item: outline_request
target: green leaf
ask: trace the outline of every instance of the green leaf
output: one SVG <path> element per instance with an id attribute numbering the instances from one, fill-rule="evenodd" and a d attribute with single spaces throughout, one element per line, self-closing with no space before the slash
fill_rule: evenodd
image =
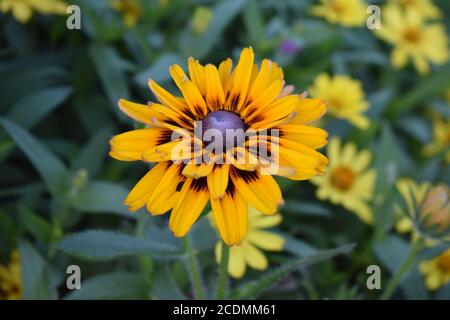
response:
<path id="1" fill-rule="evenodd" d="M 102 86 L 111 103 L 115 106 L 120 98 L 127 98 L 130 96 L 123 68 L 123 62 L 113 47 L 98 45 L 91 45 L 89 48 L 89 52 L 101 81 Z M 113 109 L 118 112 L 117 108 Z"/>
<path id="2" fill-rule="evenodd" d="M 106 155 L 108 148 L 108 141 L 111 136 L 111 128 L 105 127 L 97 132 L 91 139 L 79 152 L 73 164 L 73 171 L 75 171 L 83 169 L 87 170 L 90 177 L 95 176 L 101 171 L 101 167 Z"/>
<path id="3" fill-rule="evenodd" d="M 318 253 L 317 249 L 312 246 L 309 244 L 301 240 L 295 238 L 286 233 L 278 232 L 284 239 L 285 240 L 285 244 L 283 250 L 293 254 L 299 257 L 303 257 L 310 256 Z"/>
<path id="4" fill-rule="evenodd" d="M 73 290 L 63 298 L 69 300 L 90 299 L 143 299 L 147 298 L 148 286 L 142 274 L 127 272 L 113 272 L 94 276 L 82 281 L 81 285 L 81 289 Z"/>
<path id="5" fill-rule="evenodd" d="M 29 129 L 33 128 L 42 119 L 65 101 L 74 90 L 70 87 L 63 86 L 59 87 L 47 88 L 44 89 L 26 96 L 20 100 L 12 107 L 7 116 L 10 119 L 19 124 L 24 128 Z"/>
<path id="6" fill-rule="evenodd" d="M 321 251 L 317 254 L 303 258 L 290 261 L 273 270 L 267 272 L 262 276 L 256 280 L 243 285 L 235 289 L 231 294 L 232 298 L 241 299 L 247 299 L 256 297 L 266 290 L 279 282 L 287 276 L 291 272 L 322 261 L 330 259 L 337 255 L 347 253 L 353 250 L 355 245 L 354 244 L 350 244 L 333 249 Z"/>
<path id="7" fill-rule="evenodd" d="M 264 35 L 264 23 L 260 8 L 255 0 L 251 0 L 245 8 L 243 15 L 245 25 L 249 39 L 249 43 L 257 45 L 262 43 Z"/>
<path id="8" fill-rule="evenodd" d="M 120 215 L 130 218 L 136 218 L 136 213 L 131 213 L 122 202 L 127 196 L 128 190 L 117 184 L 105 181 L 93 181 L 79 191 L 79 192 L 72 200 L 72 205 L 78 210 L 89 213 L 108 213 Z"/>
<path id="9" fill-rule="evenodd" d="M 247 1 L 245 0 L 226 0 L 217 3 L 213 9 L 213 16 L 207 30 L 202 35 L 198 36 L 189 35 L 189 37 L 182 43 L 181 48 L 185 53 L 187 55 L 191 55 L 199 59 L 204 58 L 214 47 L 218 41 L 222 38 L 221 35 L 226 28 L 232 21 L 235 16 L 242 10 Z"/>
<path id="10" fill-rule="evenodd" d="M 314 202 L 300 201 L 289 201 L 280 209 L 283 211 L 295 213 L 301 215 L 308 215 L 317 216 L 330 217 L 331 213 L 329 209 L 324 206 Z"/>
<path id="11" fill-rule="evenodd" d="M 406 259 L 410 250 L 409 244 L 404 240 L 397 236 L 392 235 L 383 240 L 380 240 L 374 243 L 373 248 L 375 254 L 382 264 L 387 267 L 391 274 L 395 274 Z"/>
<path id="12" fill-rule="evenodd" d="M 34 213 L 29 209 L 23 206 L 20 206 L 19 209 L 20 220 L 22 225 L 36 238 L 45 242 L 49 242 L 51 240 L 52 232 L 52 227 L 46 220 Z"/>
<path id="13" fill-rule="evenodd" d="M 71 178 L 67 169 L 63 163 L 43 144 L 22 128 L 13 122 L 5 118 L 0 118 L 0 122 L 11 137 L 22 151 L 28 158 L 39 173 L 52 195 L 57 196 L 61 196 L 69 187 Z"/>
<path id="14" fill-rule="evenodd" d="M 89 230 L 68 236 L 58 242 L 57 247 L 61 250 L 69 254 L 84 258 L 98 260 L 104 260 L 111 259 L 123 256 L 136 255 L 150 255 L 155 257 L 168 258 L 180 258 L 184 252 L 178 247 L 166 242 L 149 241 L 148 239 L 140 238 L 125 234 L 118 233 L 110 231 L 98 230 Z"/>
<path id="15" fill-rule="evenodd" d="M 52 283 L 50 273 L 50 267 L 40 254 L 32 245 L 25 241 L 22 241 L 19 245 L 21 268 L 21 272 L 23 288 L 23 299 L 57 299 L 57 293 L 56 289 Z"/>
<path id="16" fill-rule="evenodd" d="M 450 66 L 448 63 L 445 67 L 441 68 L 419 82 L 415 87 L 408 90 L 403 94 L 400 94 L 398 99 L 390 105 L 387 111 L 388 117 L 392 119 L 403 113 L 410 111 L 419 106 L 423 102 L 434 95 L 438 95 L 446 89 L 450 87 Z"/>

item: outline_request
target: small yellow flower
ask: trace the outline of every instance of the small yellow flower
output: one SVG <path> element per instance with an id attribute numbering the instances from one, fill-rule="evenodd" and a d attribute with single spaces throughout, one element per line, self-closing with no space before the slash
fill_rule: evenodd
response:
<path id="1" fill-rule="evenodd" d="M 424 153 L 428 156 L 432 156 L 443 151 L 447 150 L 450 146 L 450 119 L 445 119 L 437 115 L 433 115 L 433 141 L 429 144 L 424 147 Z M 450 164 L 450 151 L 445 152 L 445 161 Z"/>
<path id="2" fill-rule="evenodd" d="M 0 12 L 5 13 L 11 11 L 16 20 L 22 23 L 28 22 L 32 16 L 34 10 L 35 11 L 44 14 L 60 14 L 65 15 L 66 13 L 67 4 L 65 2 L 58 0 L 0 0 Z"/>
<path id="3" fill-rule="evenodd" d="M 429 19 L 427 18 L 433 19 L 440 18 L 441 14 L 440 10 L 435 6 L 431 0 L 390 0 L 390 2 L 395 3 L 400 5 L 404 8 L 408 10 L 414 10 L 424 19 Z"/>
<path id="4" fill-rule="evenodd" d="M 285 243 L 284 238 L 279 235 L 263 230 L 264 229 L 280 225 L 282 218 L 280 214 L 276 214 L 272 216 L 266 216 L 249 206 L 249 216 L 247 236 L 240 245 L 237 245 L 230 248 L 230 252 L 228 268 L 228 273 L 235 278 L 242 278 L 245 273 L 247 265 L 252 268 L 258 270 L 265 270 L 268 266 L 268 261 L 266 257 L 260 249 L 268 251 L 281 251 Z M 215 247 L 216 261 L 220 263 L 221 252 L 222 248 L 222 242 L 218 242 Z"/>
<path id="5" fill-rule="evenodd" d="M 0 265 L 0 300 L 4 299 L 7 300 L 18 300 L 22 298 L 22 287 L 21 274 L 19 254 L 17 250 L 12 252 L 10 262 L 8 266 L 4 266 Z"/>
<path id="6" fill-rule="evenodd" d="M 316 77 L 312 86 L 308 88 L 308 90 L 312 97 L 319 97 L 326 101 L 327 111 L 332 115 L 338 118 L 345 119 L 359 128 L 363 129 L 368 127 L 370 123 L 369 119 L 362 114 L 369 108 L 369 104 L 365 99 L 365 95 L 360 81 L 352 79 L 345 75 L 337 75 L 333 77 L 325 73 L 321 73 Z"/>
<path id="7" fill-rule="evenodd" d="M 331 139 L 327 150 L 330 163 L 329 166 L 329 174 L 325 177 L 316 177 L 311 180 L 313 184 L 318 186 L 316 194 L 319 199 L 323 200 L 330 199 L 332 203 L 342 205 L 348 210 L 353 212 L 362 220 L 366 223 L 371 224 L 373 220 L 372 212 L 367 203 L 373 196 L 373 189 L 376 177 L 376 171 L 369 168 L 372 156 L 369 150 L 363 150 L 358 152 L 355 144 L 350 142 L 341 147 L 341 142 L 339 138 L 335 137 Z"/>
<path id="8" fill-rule="evenodd" d="M 118 12 L 122 13 L 123 19 L 124 24 L 129 27 L 136 26 L 142 15 L 142 11 L 139 3 L 135 0 L 112 0 L 111 3 L 112 8 Z"/>
<path id="9" fill-rule="evenodd" d="M 416 10 L 402 10 L 400 6 L 391 4 L 384 7 L 382 11 L 383 22 L 382 28 L 374 30 L 375 34 L 382 39 L 394 46 L 391 56 L 391 64 L 398 69 L 403 68 L 407 63 L 410 58 L 419 74 L 427 74 L 430 70 L 429 63 L 433 63 L 438 65 L 446 63 L 449 59 L 448 40 L 444 26 L 438 23 L 426 23 Z"/>
<path id="10" fill-rule="evenodd" d="M 329 22 L 335 24 L 339 24 L 346 27 L 356 27 L 363 26 L 365 22 L 367 17 L 366 10 L 367 7 L 363 0 L 321 0 L 321 5 L 316 5 L 311 8 L 311 14 L 315 16 L 323 17 Z"/>
<path id="11" fill-rule="evenodd" d="M 421 262 L 419 266 L 419 269 L 425 278 L 425 284 L 428 289 L 432 291 L 436 290 L 450 282 L 450 249 L 433 259 Z"/>
<path id="12" fill-rule="evenodd" d="M 197 34 L 201 34 L 206 31 L 213 17 L 213 13 L 208 7 L 202 6 L 198 6 L 200 7 L 197 7 L 192 18 L 191 23 L 193 31 Z"/>

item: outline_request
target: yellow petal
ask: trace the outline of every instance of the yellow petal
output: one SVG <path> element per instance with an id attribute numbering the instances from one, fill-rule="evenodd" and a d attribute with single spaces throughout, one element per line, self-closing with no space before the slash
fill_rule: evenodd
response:
<path id="1" fill-rule="evenodd" d="M 124 204 L 128 206 L 130 211 L 135 211 L 145 205 L 149 199 L 153 191 L 155 186 L 159 183 L 165 172 L 168 165 L 165 161 L 157 164 L 142 178 L 139 181 L 130 192 L 124 202 Z"/>
<path id="2" fill-rule="evenodd" d="M 222 165 L 216 165 L 211 173 L 207 176 L 207 180 L 208 186 L 212 199 L 217 199 L 222 197 L 225 193 L 225 191 L 228 185 L 229 174 L 229 170 L 230 164 L 224 164 Z"/>
<path id="3" fill-rule="evenodd" d="M 247 243 L 243 243 L 244 255 L 245 260 L 249 266 L 255 269 L 260 270 L 265 270 L 268 266 L 268 261 L 267 259 L 261 251 L 254 246 L 246 242 Z"/>
<path id="4" fill-rule="evenodd" d="M 169 226 L 176 237 L 182 237 L 187 233 L 193 224 L 198 218 L 209 200 L 209 195 L 205 178 L 196 179 L 188 178 L 184 183 L 180 191 L 179 200 L 172 211 L 169 222 Z"/>
<path id="5" fill-rule="evenodd" d="M 279 235 L 269 232 L 256 230 L 252 230 L 252 231 L 248 233 L 248 238 L 247 236 L 248 241 L 252 243 L 256 246 L 264 250 L 273 251 L 281 251 L 284 246 L 285 241 L 284 238 Z"/>

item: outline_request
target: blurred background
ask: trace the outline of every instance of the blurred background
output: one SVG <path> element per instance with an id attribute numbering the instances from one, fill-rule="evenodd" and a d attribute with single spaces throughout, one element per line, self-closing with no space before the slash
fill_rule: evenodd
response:
<path id="1" fill-rule="evenodd" d="M 326 189 L 323 181 L 293 181 L 278 178 L 286 204 L 281 209 L 282 221 L 269 231 L 284 238 L 282 250 L 264 252 L 269 262 L 264 271 L 249 267 L 241 278 L 232 280 L 231 288 L 262 276 L 293 259 L 311 256 L 323 250 L 352 243 L 357 244 L 351 253 L 321 262 L 310 268 L 295 268 L 253 297 L 275 299 L 379 299 L 388 285 L 393 290 L 384 298 L 417 299 L 450 299 L 450 255 L 447 230 L 450 224 L 448 198 L 450 149 L 450 70 L 448 48 L 450 2 L 442 0 L 426 1 L 376 1 L 220 0 L 216 1 L 148 0 L 70 0 L 0 0 L 0 299 L 189 299 L 193 297 L 185 262 L 194 260 L 200 267 L 207 298 L 214 285 L 218 272 L 213 250 L 218 238 L 206 217 L 197 222 L 189 234 L 194 256 L 187 257 L 182 243 L 167 230 L 167 216 L 152 217 L 143 210 L 131 214 L 122 203 L 129 190 L 148 169 L 144 163 L 121 162 L 108 158 L 109 140 L 113 135 L 139 127 L 116 107 L 120 98 L 142 103 L 155 100 L 146 84 L 150 77 L 171 92 L 178 92 L 167 71 L 170 65 L 179 64 L 187 71 L 187 58 L 193 56 L 201 62 L 218 64 L 229 56 L 235 61 L 243 47 L 252 46 L 258 63 L 264 58 L 274 60 L 283 68 L 286 82 L 295 86 L 297 92 L 307 91 L 312 96 L 325 99 L 329 105 L 327 116 L 316 125 L 325 128 L 340 144 L 372 155 L 366 170 L 375 171 L 374 180 L 363 199 L 346 198 L 344 190 Z M 66 285 L 67 265 L 79 265 L 82 271 L 82 290 L 69 290 Z M 381 33 L 366 27 L 368 4 L 381 6 Z M 68 30 L 66 8 L 70 4 L 80 6 L 81 29 Z M 381 271 L 381 289 L 369 290 L 366 268 L 377 264 Z M 396 5 L 404 15 L 397 15 L 394 9 L 384 16 L 384 8 Z M 76 243 L 68 241 L 78 234 L 92 230 Z M 402 28 L 413 24 L 417 34 L 404 33 Z M 350 165 L 357 157 L 353 149 L 353 156 L 346 160 Z M 418 36 L 428 39 L 419 46 Z M 355 201 L 366 203 L 356 209 Z"/>

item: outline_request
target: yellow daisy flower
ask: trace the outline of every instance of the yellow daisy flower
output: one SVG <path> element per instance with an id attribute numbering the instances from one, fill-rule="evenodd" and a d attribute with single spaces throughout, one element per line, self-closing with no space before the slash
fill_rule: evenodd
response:
<path id="1" fill-rule="evenodd" d="M 4 266 L 0 265 L 0 300 L 18 300 L 22 298 L 22 289 L 21 272 L 20 265 L 19 252 L 16 250 L 12 252 L 10 262 L 8 266 Z"/>
<path id="2" fill-rule="evenodd" d="M 425 148 L 423 150 L 426 156 L 432 156 L 443 151 L 448 149 L 450 146 L 450 119 L 445 119 L 439 116 L 435 115 L 433 117 L 433 141 L 429 144 L 423 147 Z M 445 161 L 450 164 L 450 151 L 445 152 Z"/>
<path id="3" fill-rule="evenodd" d="M 312 86 L 308 88 L 308 91 L 312 97 L 321 98 L 326 101 L 327 111 L 332 115 L 338 118 L 345 119 L 359 128 L 363 129 L 368 127 L 370 123 L 369 119 L 362 114 L 369 109 L 369 104 L 365 99 L 365 95 L 360 81 L 352 79 L 348 76 L 344 75 L 337 75 L 333 77 L 325 73 L 320 73 L 315 79 Z"/>
<path id="4" fill-rule="evenodd" d="M 329 22 L 335 24 L 339 24 L 346 27 L 356 27 L 363 26 L 367 18 L 366 10 L 367 6 L 362 0 L 321 0 L 321 5 L 316 5 L 311 8 L 311 14 L 315 16 L 323 17 Z"/>
<path id="5" fill-rule="evenodd" d="M 139 21 L 142 15 L 142 11 L 139 3 L 135 0 L 112 0 L 111 3 L 112 8 L 116 11 L 122 13 L 123 22 L 126 26 L 131 27 L 136 26 Z"/>
<path id="6" fill-rule="evenodd" d="M 209 201 L 221 238 L 229 245 L 239 244 L 245 237 L 247 228 L 247 203 L 267 215 L 275 214 L 279 206 L 283 204 L 281 190 L 272 175 L 281 175 L 293 180 L 305 180 L 324 172 L 328 162 L 327 158 L 315 150 L 327 144 L 327 131 L 307 125 L 323 116 L 325 109 L 324 103 L 318 99 L 307 99 L 303 95 L 291 94 L 292 86 L 284 87 L 283 71 L 276 63 L 265 59 L 259 69 L 254 63 L 254 56 L 252 48 L 244 48 L 237 65 L 233 71 L 231 58 L 223 61 L 218 68 L 210 64 L 204 66 L 192 58 L 188 60 L 189 78 L 178 65 L 170 66 L 170 72 L 183 97 L 175 97 L 150 79 L 149 86 L 160 103 L 138 104 L 121 99 L 118 104 L 121 110 L 132 118 L 150 127 L 131 131 L 116 136 L 110 141 L 112 158 L 124 161 L 158 162 L 136 185 L 125 200 L 125 204 L 133 211 L 145 206 L 152 215 L 159 215 L 171 210 L 169 226 L 176 237 L 183 237 L 198 218 Z M 212 131 L 219 134 L 213 138 L 222 142 L 219 148 L 210 149 L 211 140 L 207 136 Z M 241 138 L 229 137 L 230 132 L 242 132 Z"/>
<path id="7" fill-rule="evenodd" d="M 404 8 L 408 10 L 415 10 L 419 14 L 420 14 L 422 18 L 426 19 L 430 18 L 431 19 L 441 18 L 441 13 L 438 7 L 435 6 L 431 0 L 390 0 L 390 2 L 395 3 L 400 5 Z"/>
<path id="8" fill-rule="evenodd" d="M 34 10 L 35 11 L 44 14 L 60 14 L 65 15 L 66 13 L 67 4 L 65 2 L 58 0 L 0 0 L 0 12 L 7 13 L 11 11 L 16 20 L 22 23 L 28 22 L 32 16 Z"/>
<path id="9" fill-rule="evenodd" d="M 427 74 L 430 70 L 429 63 L 439 64 L 438 65 L 446 63 L 449 59 L 448 40 L 444 26 L 438 23 L 426 23 L 416 10 L 402 10 L 400 6 L 396 5 L 389 5 L 384 7 L 382 11 L 383 23 L 383 27 L 374 31 L 377 36 L 394 46 L 391 56 L 391 64 L 398 69 L 403 68 L 407 63 L 410 58 L 419 74 Z"/>
<path id="10" fill-rule="evenodd" d="M 318 186 L 316 193 L 317 197 L 322 200 L 329 199 L 332 203 L 341 205 L 348 210 L 353 212 L 363 221 L 368 224 L 372 224 L 373 218 L 371 210 L 367 203 L 373 197 L 373 189 L 376 177 L 376 171 L 369 168 L 372 156 L 369 150 L 363 150 L 358 152 L 355 144 L 350 142 L 341 147 L 341 142 L 339 138 L 335 137 L 330 140 L 327 151 L 330 163 L 329 168 L 329 174 L 325 177 L 316 177 L 311 180 L 313 184 Z"/>
<path id="11" fill-rule="evenodd" d="M 246 237 L 241 244 L 230 248 L 230 252 L 228 268 L 228 273 L 235 278 L 242 278 L 245 273 L 247 264 L 251 268 L 258 270 L 265 270 L 268 266 L 268 261 L 266 257 L 260 249 L 268 251 L 282 251 L 285 241 L 282 236 L 263 230 L 264 229 L 274 227 L 280 224 L 283 218 L 279 213 L 271 216 L 266 216 L 249 206 L 248 232 Z M 219 241 L 215 247 L 216 262 L 220 263 L 221 258 L 222 242 Z"/>
<path id="12" fill-rule="evenodd" d="M 425 284 L 428 289 L 432 291 L 436 290 L 450 282 L 450 249 L 433 259 L 421 262 L 419 266 L 419 269 L 425 278 Z"/>

